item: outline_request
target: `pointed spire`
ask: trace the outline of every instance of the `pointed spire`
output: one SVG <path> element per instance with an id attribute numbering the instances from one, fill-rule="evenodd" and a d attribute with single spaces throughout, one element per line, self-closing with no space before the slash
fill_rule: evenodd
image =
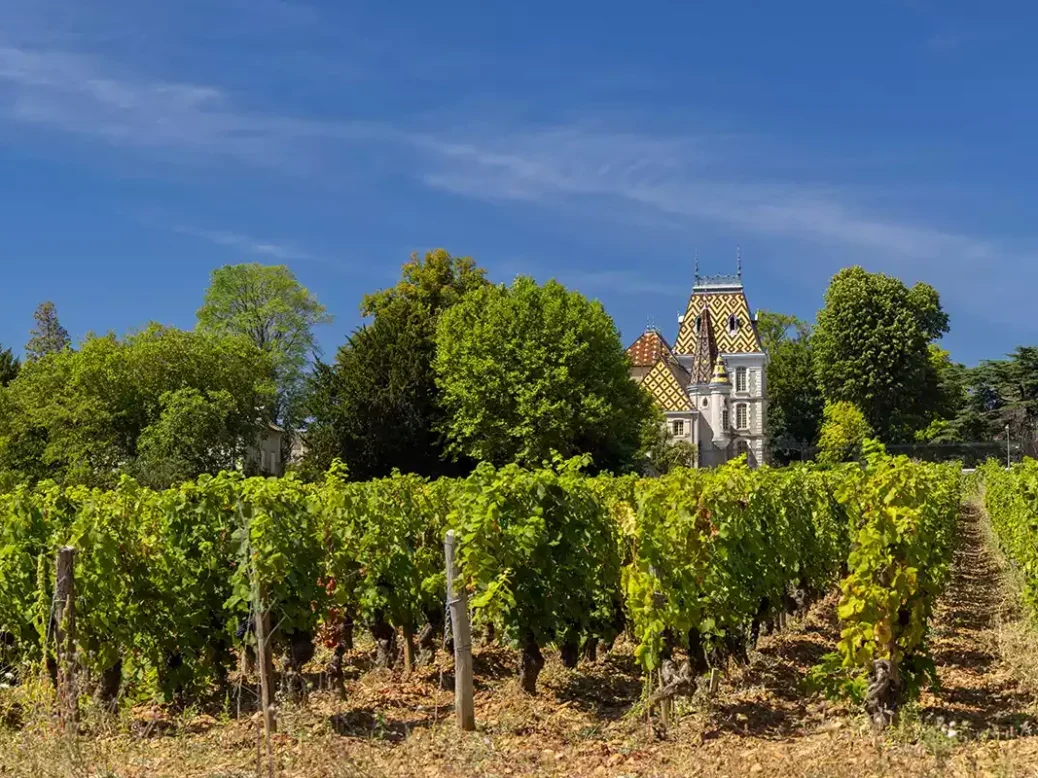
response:
<path id="1" fill-rule="evenodd" d="M 710 383 L 717 354 L 717 348 L 713 328 L 709 298 L 694 324 L 696 336 L 694 356 L 691 368 L 691 383 L 701 385 Z"/>

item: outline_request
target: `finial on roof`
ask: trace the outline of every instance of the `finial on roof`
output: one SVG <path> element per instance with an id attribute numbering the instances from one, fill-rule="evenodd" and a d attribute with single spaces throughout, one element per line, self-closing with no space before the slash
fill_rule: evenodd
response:
<path id="1" fill-rule="evenodd" d="M 728 384 L 730 383 L 724 362 L 720 355 L 718 355 L 713 370 L 713 374 L 711 380 L 711 384 Z"/>
<path id="2" fill-rule="evenodd" d="M 741 280 L 742 273 L 741 250 L 741 246 L 737 245 L 737 275 Z"/>
<path id="3" fill-rule="evenodd" d="M 695 282 L 699 283 L 698 282 L 699 278 L 699 261 L 698 250 L 696 250 L 695 255 L 694 276 Z"/>
<path id="4" fill-rule="evenodd" d="M 654 317 L 648 316 L 646 320 L 646 332 L 659 332 L 655 324 Z"/>

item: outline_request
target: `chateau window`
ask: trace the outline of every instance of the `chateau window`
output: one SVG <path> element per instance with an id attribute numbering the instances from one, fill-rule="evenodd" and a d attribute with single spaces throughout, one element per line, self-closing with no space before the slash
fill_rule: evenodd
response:
<path id="1" fill-rule="evenodd" d="M 739 323 L 737 318 L 735 314 L 730 314 L 728 318 L 728 322 L 727 326 L 730 334 L 734 334 L 738 329 Z"/>
<path id="2" fill-rule="evenodd" d="M 726 430 L 730 429 L 730 412 L 728 408 L 724 408 L 722 412 L 722 429 Z"/>
<path id="3" fill-rule="evenodd" d="M 747 368 L 743 367 L 737 367 L 735 373 L 735 388 L 737 392 L 743 392 L 747 391 Z"/>
<path id="4" fill-rule="evenodd" d="M 672 421 L 672 432 L 675 437 L 680 436 L 684 436 L 685 432 L 684 420 L 679 420 Z"/>
<path id="5" fill-rule="evenodd" d="M 745 403 L 736 404 L 736 428 L 740 430 L 745 430 L 749 428 L 748 417 L 748 405 Z"/>
<path id="6" fill-rule="evenodd" d="M 694 330 L 696 334 L 699 334 L 701 328 L 702 320 L 702 316 L 696 316 L 694 323 Z"/>

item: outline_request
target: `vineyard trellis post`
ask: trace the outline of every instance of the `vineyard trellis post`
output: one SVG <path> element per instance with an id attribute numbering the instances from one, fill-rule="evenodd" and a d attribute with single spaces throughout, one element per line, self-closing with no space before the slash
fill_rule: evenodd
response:
<path id="1" fill-rule="evenodd" d="M 65 546 L 57 551 L 54 607 L 57 671 L 57 698 L 60 727 L 67 730 L 74 727 L 78 720 L 78 695 L 76 687 L 75 656 L 75 598 L 74 565 L 75 549 L 70 546 Z"/>
<path id="2" fill-rule="evenodd" d="M 446 563 L 447 593 L 455 656 L 455 703 L 458 725 L 464 731 L 475 731 L 473 672 L 471 648 L 471 633 L 469 619 L 467 594 L 463 586 L 455 591 L 454 583 L 457 573 L 455 566 L 455 554 L 456 536 L 454 530 L 449 530 L 446 535 L 444 546 Z"/>

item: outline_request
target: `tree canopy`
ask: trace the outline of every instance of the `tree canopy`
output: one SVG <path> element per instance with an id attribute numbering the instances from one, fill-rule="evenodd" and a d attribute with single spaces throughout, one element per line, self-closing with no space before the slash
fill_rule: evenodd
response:
<path id="1" fill-rule="evenodd" d="M 467 292 L 487 284 L 485 269 L 478 267 L 471 257 L 452 257 L 444 248 L 427 252 L 422 258 L 415 252 L 402 267 L 400 280 L 396 285 L 364 296 L 360 309 L 364 316 L 377 316 L 392 305 L 405 304 L 427 313 L 430 318 L 431 332 L 435 333 L 436 324 L 440 313 L 460 301 Z"/>
<path id="2" fill-rule="evenodd" d="M 365 296 L 361 311 L 374 319 L 353 333 L 339 350 L 333 363 L 316 365 L 308 407 L 311 420 L 307 433 L 308 452 L 306 470 L 313 473 L 324 471 L 336 457 L 347 463 L 351 477 L 359 480 L 389 475 L 394 469 L 429 476 L 453 474 L 466 469 L 465 462 L 454 463 L 445 456 L 441 430 L 444 419 L 432 366 L 435 353 L 435 332 L 440 315 L 469 291 L 485 284 L 484 273 L 469 257 L 453 257 L 442 249 L 414 256 L 402 267 L 401 280 L 394 286 Z"/>
<path id="3" fill-rule="evenodd" d="M 271 409 L 271 418 L 284 421 L 286 415 L 291 416 L 302 392 L 305 371 L 311 356 L 317 349 L 312 327 L 331 322 L 331 317 L 313 294 L 300 284 L 290 269 L 284 265 L 267 266 L 256 263 L 223 266 L 213 271 L 203 304 L 197 315 L 200 330 L 218 335 L 242 335 L 269 356 L 279 400 Z"/>
<path id="4" fill-rule="evenodd" d="M 566 457 L 587 452 L 599 468 L 621 471 L 633 467 L 643 443 L 646 421 L 652 417 L 651 398 L 629 378 L 629 363 L 614 324 L 600 303 L 590 301 L 553 280 L 541 286 L 529 277 L 518 277 L 511 286 L 483 286 L 472 291 L 442 315 L 438 328 L 435 370 L 446 415 L 444 429 L 451 454 L 496 463 L 539 464 L 556 453 Z"/>
<path id="5" fill-rule="evenodd" d="M 38 305 L 34 313 L 35 326 L 30 333 L 30 338 L 25 347 L 26 358 L 31 361 L 39 359 L 49 354 L 61 352 L 72 344 L 67 330 L 59 323 L 56 307 L 53 302 L 47 301 Z"/>
<path id="6" fill-rule="evenodd" d="M 814 444 L 818 437 L 824 403 L 813 371 L 810 325 L 793 316 L 771 312 L 761 312 L 758 318 L 758 330 L 769 359 L 766 374 L 768 400 L 767 433 L 773 458 L 781 463 L 799 457 L 802 450 Z"/>
<path id="7" fill-rule="evenodd" d="M 261 412 L 273 399 L 269 357 L 244 338 L 212 336 L 153 325 L 120 341 L 113 335 L 87 338 L 80 349 L 51 353 L 27 363 L 16 378 L 0 392 L 0 471 L 12 472 L 30 480 L 46 478 L 91 484 L 109 484 L 121 473 L 133 473 L 149 485 L 161 485 L 234 466 L 263 423 Z"/>
<path id="8" fill-rule="evenodd" d="M 21 365 L 18 359 L 10 348 L 6 348 L 0 347 L 0 387 L 6 386 L 17 377 Z"/>
<path id="9" fill-rule="evenodd" d="M 861 455 L 863 442 L 872 435 L 872 430 L 861 411 L 852 403 L 844 401 L 827 404 L 824 409 L 824 418 L 820 435 L 818 461 L 825 464 L 834 464 L 858 459 Z"/>
<path id="10" fill-rule="evenodd" d="M 933 288 L 921 282 L 909 289 L 900 280 L 884 274 L 867 272 L 860 267 L 842 269 L 832 279 L 811 340 L 814 372 L 826 403 L 848 401 L 856 405 L 882 440 L 893 442 L 912 439 L 916 430 L 926 427 L 935 414 L 933 389 L 936 380 L 929 345 L 948 330 L 948 319 Z"/>

